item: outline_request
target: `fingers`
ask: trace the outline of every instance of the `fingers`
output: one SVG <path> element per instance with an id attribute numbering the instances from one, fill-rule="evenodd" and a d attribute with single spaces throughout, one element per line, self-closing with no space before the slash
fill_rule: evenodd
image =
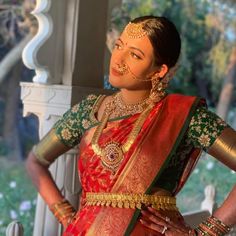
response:
<path id="1" fill-rule="evenodd" d="M 159 225 L 143 219 L 140 219 L 140 222 L 146 227 L 156 232 L 162 233 L 165 227 L 167 230 L 167 227 Z"/>
<path id="2" fill-rule="evenodd" d="M 162 224 L 162 225 L 166 225 L 167 222 L 169 227 L 170 226 L 174 228 L 178 229 L 180 228 L 180 224 L 179 222 L 177 223 L 173 222 L 175 221 L 170 221 L 172 220 L 168 217 L 162 214 L 158 211 L 152 208 L 153 207 L 148 207 L 148 211 L 150 212 L 157 217 Z"/>
<path id="3" fill-rule="evenodd" d="M 182 222 L 177 223 L 173 222 L 170 218 L 162 214 L 156 210 L 150 207 L 148 207 L 148 210 L 142 210 L 141 212 L 143 217 L 142 218 L 140 221 L 144 226 L 155 231 L 163 234 L 167 236 L 171 236 L 173 235 L 177 236 L 178 235 L 180 236 L 189 235 L 189 228 L 185 226 Z"/>
<path id="4" fill-rule="evenodd" d="M 143 217 L 140 220 L 141 223 L 146 227 L 156 232 L 163 234 L 165 234 L 165 232 L 168 228 L 165 221 L 161 218 L 151 213 L 152 212 L 142 210 L 141 212 Z"/>
<path id="5" fill-rule="evenodd" d="M 166 225 L 166 222 L 164 220 L 157 216 L 147 211 L 141 211 L 142 215 L 146 218 L 145 219 L 151 222 L 159 225 L 164 226 Z"/>

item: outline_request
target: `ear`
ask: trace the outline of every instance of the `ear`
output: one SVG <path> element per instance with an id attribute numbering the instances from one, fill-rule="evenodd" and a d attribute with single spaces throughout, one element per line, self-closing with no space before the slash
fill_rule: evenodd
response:
<path id="1" fill-rule="evenodd" d="M 162 66 L 160 67 L 158 72 L 157 73 L 160 78 L 164 78 L 167 73 L 169 69 L 167 65 L 166 64 L 162 64 L 164 65 L 160 65 Z"/>
<path id="2" fill-rule="evenodd" d="M 148 76 L 151 78 L 155 78 L 153 77 L 157 78 L 161 78 L 160 79 L 164 78 L 167 73 L 169 69 L 167 65 L 165 64 L 161 65 L 163 66 L 159 66 L 155 68 L 153 72 Z"/>

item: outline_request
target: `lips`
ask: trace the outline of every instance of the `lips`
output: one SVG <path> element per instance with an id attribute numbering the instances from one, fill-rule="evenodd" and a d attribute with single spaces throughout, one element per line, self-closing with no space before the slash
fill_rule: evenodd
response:
<path id="1" fill-rule="evenodd" d="M 123 73 L 119 71 L 114 68 L 112 68 L 111 71 L 112 75 L 117 76 L 122 76 L 123 74 Z"/>

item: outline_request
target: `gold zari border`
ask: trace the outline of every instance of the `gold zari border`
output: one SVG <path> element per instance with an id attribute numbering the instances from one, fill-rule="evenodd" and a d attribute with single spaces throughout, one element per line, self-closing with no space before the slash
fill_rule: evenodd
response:
<path id="1" fill-rule="evenodd" d="M 143 205 L 147 206 L 151 206 L 156 209 L 159 210 L 179 210 L 176 206 L 176 199 L 175 197 L 165 196 L 151 195 L 145 194 L 126 194 L 120 193 L 122 194 L 106 193 L 86 193 L 86 205 L 89 206 L 106 206 L 122 208 L 141 209 Z"/>

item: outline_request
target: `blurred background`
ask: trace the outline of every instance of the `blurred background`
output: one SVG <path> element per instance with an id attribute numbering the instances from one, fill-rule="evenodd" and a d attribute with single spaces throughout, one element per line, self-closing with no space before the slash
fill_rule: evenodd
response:
<path id="1" fill-rule="evenodd" d="M 182 52 L 178 71 L 170 86 L 170 92 L 175 92 L 200 96 L 206 98 L 209 108 L 228 122 L 232 127 L 236 128 L 236 21 L 236 2 L 228 0 L 134 0 L 123 0 L 122 7 L 114 9 L 110 20 L 111 24 L 107 34 L 107 47 L 111 49 L 115 38 L 129 20 L 142 15 L 162 15 L 167 17 L 175 23 L 181 35 L 182 41 Z M 4 234 L 7 225 L 14 219 L 18 219 L 23 223 L 26 236 L 30 236 L 32 232 L 36 199 L 36 193 L 27 176 L 24 169 L 24 162 L 28 152 L 38 140 L 38 119 L 33 116 L 23 117 L 22 112 L 23 107 L 20 97 L 20 82 L 31 82 L 34 75 L 34 71 L 27 69 L 22 62 L 21 54 L 24 47 L 36 33 L 38 28 L 37 21 L 30 13 L 35 6 L 35 0 L 0 0 L 0 210 L 0 235 Z M 216 197 L 217 205 L 222 202 L 235 182 L 235 172 L 228 169 L 206 154 L 204 153 L 185 187 L 179 195 L 179 206 L 182 212 L 198 210 L 204 197 L 204 187 L 210 184 L 216 187 L 217 192 Z M 104 87 L 109 88 L 106 73 L 104 79 Z"/>

